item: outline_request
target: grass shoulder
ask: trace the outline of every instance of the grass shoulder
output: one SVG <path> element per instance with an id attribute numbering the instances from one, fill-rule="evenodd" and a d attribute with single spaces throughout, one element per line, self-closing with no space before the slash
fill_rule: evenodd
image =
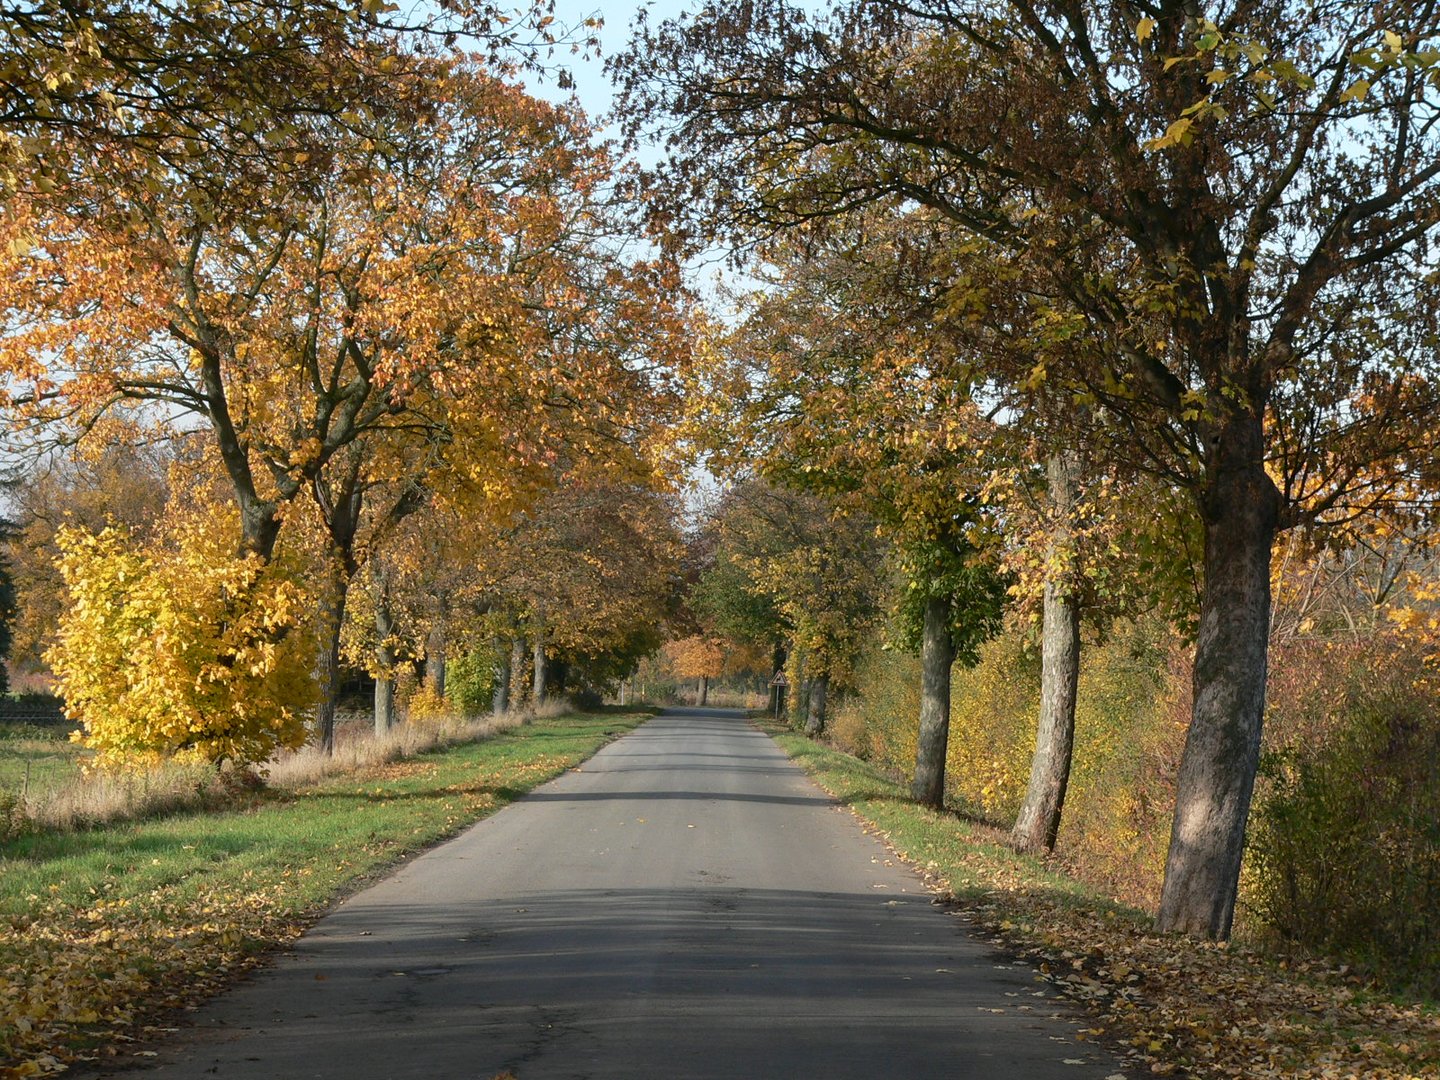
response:
<path id="1" fill-rule="evenodd" d="M 1344 968 L 1321 960 L 1283 961 L 1255 950 L 1157 935 L 1148 915 L 1118 903 L 1066 875 L 1052 862 L 1019 854 L 1007 846 L 1004 833 L 991 826 L 916 806 L 902 785 L 865 762 L 760 716 L 753 719 L 824 788 L 888 841 L 974 929 L 1004 951 L 1033 961 L 1044 979 L 1086 1007 L 1095 1020 L 1087 1035 L 1115 1045 L 1137 1075 L 1313 1079 L 1340 1077 L 1397 1080 L 1440 1077 L 1440 1012 L 1433 1003 L 1399 1000 L 1379 993 Z"/>
<path id="2" fill-rule="evenodd" d="M 225 810 L 181 813 L 84 829 L 31 832 L 0 846 L 0 1078 L 58 1072 L 67 1062 L 125 1054 L 130 1041 L 157 1034 L 167 1011 L 194 1005 L 299 933 L 333 902 L 405 857 L 445 839 L 589 757 L 605 743 L 649 719 L 651 712 L 636 710 L 547 717 L 485 738 L 320 779 L 306 786 L 248 791 Z"/>

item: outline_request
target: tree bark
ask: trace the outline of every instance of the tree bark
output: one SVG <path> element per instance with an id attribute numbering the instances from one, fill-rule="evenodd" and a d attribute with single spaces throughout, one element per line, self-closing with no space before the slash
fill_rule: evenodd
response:
<path id="1" fill-rule="evenodd" d="M 1157 922 L 1159 928 L 1223 941 L 1231 931 L 1247 822 L 1260 751 L 1267 669 L 1271 553 L 1279 522 L 1280 497 L 1264 468 L 1262 426 L 1258 416 L 1231 417 L 1214 438 L 1208 467 L 1210 478 L 1201 506 L 1204 523 L 1204 591 L 1201 603 L 1194 675 L 1192 716 L 1177 780 L 1177 801 Z"/>
<path id="2" fill-rule="evenodd" d="M 1052 851 L 1058 835 L 1072 761 L 1080 653 L 1080 608 L 1061 582 L 1046 581 L 1044 601 L 1040 716 L 1027 794 L 1012 831 L 1011 841 L 1019 850 L 1031 852 Z"/>
<path id="3" fill-rule="evenodd" d="M 702 675 L 699 680 L 698 697 L 698 703 L 699 707 L 703 707 L 707 705 L 708 699 L 708 677 Z"/>
<path id="4" fill-rule="evenodd" d="M 502 641 L 496 637 L 491 644 L 495 660 L 495 677 L 492 692 L 492 713 L 497 716 L 504 714 L 509 701 L 512 672 L 510 657 L 502 652 Z"/>
<path id="5" fill-rule="evenodd" d="M 395 683 L 393 677 L 381 676 L 376 679 L 374 694 L 374 729 L 377 736 L 386 734 L 394 725 L 394 699 Z"/>
<path id="6" fill-rule="evenodd" d="M 1015 848 L 1029 852 L 1053 851 L 1058 835 L 1073 757 L 1075 715 L 1081 647 L 1079 606 L 1073 592 L 1070 515 L 1073 507 L 1077 463 L 1068 455 L 1056 455 L 1048 465 L 1050 509 L 1053 521 L 1047 560 L 1049 566 L 1043 598 L 1041 698 L 1036 741 L 1027 793 L 1010 836 Z"/>
<path id="7" fill-rule="evenodd" d="M 432 628 L 427 638 L 425 672 L 427 685 L 436 698 L 443 701 L 446 689 L 447 635 L 445 625 L 439 624 Z"/>
<path id="8" fill-rule="evenodd" d="M 920 804 L 936 809 L 943 808 L 951 699 L 951 673 L 954 660 L 954 649 L 950 626 L 950 604 L 945 598 L 933 597 L 926 601 L 923 616 L 921 659 L 921 699 L 916 764 L 911 796 Z"/>
<path id="9" fill-rule="evenodd" d="M 388 640 L 394 629 L 393 619 L 389 607 L 389 597 L 383 578 L 377 590 L 375 602 L 375 628 L 377 636 L 375 655 L 379 673 L 376 680 L 374 704 L 374 727 L 376 735 L 385 735 L 394 725 L 394 652 Z"/>
<path id="10" fill-rule="evenodd" d="M 349 579 L 341 570 L 331 571 L 320 607 L 321 642 L 316 667 L 316 678 L 319 698 L 315 708 L 315 734 L 322 753 L 327 756 L 333 754 L 335 742 L 335 722 L 340 686 L 340 639 L 348 591 Z"/>
<path id="11" fill-rule="evenodd" d="M 331 541 L 331 549 L 327 563 L 328 579 L 321 622 L 325 639 L 317 666 L 320 700 L 316 710 L 316 729 L 322 751 L 327 756 L 333 753 L 335 737 L 335 718 L 340 687 L 340 637 L 349 589 L 359 569 L 355 553 L 355 541 L 363 506 L 363 492 L 356 484 L 359 468 L 357 459 L 350 462 L 350 468 L 337 470 L 333 485 L 317 485 L 316 494 Z M 268 536 L 272 549 L 276 533 L 270 532 Z M 249 514 L 242 499 L 242 516 Z"/>
<path id="12" fill-rule="evenodd" d="M 510 641 L 509 684 L 508 708 L 512 711 L 517 711 L 523 703 L 524 689 L 523 674 L 526 644 L 524 638 L 518 635 Z"/>
<path id="13" fill-rule="evenodd" d="M 826 701 L 828 689 L 828 675 L 820 675 L 811 681 L 808 706 L 804 731 L 807 736 L 818 737 L 824 732 L 826 721 Z"/>
<path id="14" fill-rule="evenodd" d="M 537 628 L 532 644 L 533 682 L 532 697 L 532 704 L 537 708 L 544 699 L 547 689 L 547 664 L 543 629 Z"/>

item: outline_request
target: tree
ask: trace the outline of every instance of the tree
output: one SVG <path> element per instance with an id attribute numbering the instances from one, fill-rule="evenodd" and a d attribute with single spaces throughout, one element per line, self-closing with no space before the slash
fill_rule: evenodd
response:
<path id="1" fill-rule="evenodd" d="M 710 680 L 721 676 L 724 672 L 726 651 L 721 641 L 701 635 L 694 635 L 670 643 L 668 651 L 674 672 L 678 677 L 698 680 L 697 705 L 702 707 L 707 704 Z"/>
<path id="2" fill-rule="evenodd" d="M 246 0 L 214 5 L 171 5 L 159 0 L 100 0 L 82 5 L 47 2 L 9 8 L 0 29 L 0 57 L 7 74 L 0 96 L 0 195 L 112 184 L 117 162 L 167 184 L 177 198 L 228 203 L 227 186 L 280 170 L 298 173 L 322 164 L 332 120 L 359 131 L 383 107 L 400 41 L 422 50 L 463 38 L 494 56 L 533 57 L 558 43 L 593 45 L 593 19 L 579 28 L 562 25 L 541 4 L 517 14 L 469 2 L 403 12 L 395 4 L 318 0 L 300 7 L 277 0 Z"/>
<path id="3" fill-rule="evenodd" d="M 782 672 L 787 658 L 787 630 L 771 596 L 760 588 L 744 564 L 724 542 L 726 498 L 722 496 L 718 503 L 706 508 L 696 530 L 698 545 L 706 553 L 687 595 L 687 603 L 694 616 L 694 623 L 720 638 L 757 652 L 767 652 L 770 660 L 765 675 L 772 680 Z M 769 710 L 777 714 L 784 697 L 782 686 L 771 684 Z"/>
<path id="4" fill-rule="evenodd" d="M 1052 518 L 1043 583 L 1041 689 L 1036 744 L 1026 796 L 1011 832 L 1011 843 L 1024 852 L 1052 851 L 1057 839 L 1072 760 L 1080 660 L 1081 609 L 1075 570 L 1075 555 L 1071 519 L 1076 498 L 1077 462 L 1072 454 L 1054 454 L 1047 464 L 1047 490 Z"/>
<path id="5" fill-rule="evenodd" d="M 495 472 L 518 476 L 543 442 L 548 400 L 586 400 L 585 376 L 606 369 L 611 356 L 553 348 L 554 322 L 581 318 L 571 270 L 572 228 L 594 216 L 588 200 L 606 163 L 585 154 L 586 129 L 573 117 L 484 72 L 411 58 L 407 78 L 392 80 L 385 144 L 336 128 L 321 176 L 269 175 L 249 190 L 234 186 L 224 217 L 208 201 L 196 206 L 137 181 L 94 192 L 84 207 L 58 212 L 47 201 L 16 198 L 7 210 L 22 235 L 44 236 L 44 245 L 14 252 L 6 306 L 20 329 L 4 338 L 0 366 L 35 386 L 25 416 L 48 431 L 62 425 L 79 433 L 135 401 L 195 414 L 211 431 L 242 514 L 244 547 L 267 558 L 274 548 L 283 506 L 318 480 L 334 455 L 371 433 L 436 431 L 441 407 L 464 407 L 477 435 L 465 448 L 477 483 L 495 483 Z M 65 360 L 37 369 L 34 357 L 49 354 Z M 542 289 L 554 295 L 545 311 L 533 304 Z"/>
<path id="6" fill-rule="evenodd" d="M 0 554 L 0 695 L 9 690 L 9 660 L 13 643 L 13 627 L 16 611 L 16 597 L 13 577 L 7 560 Z M 13 524 L 7 521 L 0 521 L 0 540 L 9 541 L 13 531 Z"/>
<path id="7" fill-rule="evenodd" d="M 713 349 L 700 351 L 698 377 L 710 405 L 701 422 L 722 461 L 743 460 L 772 483 L 822 493 L 872 519 L 892 544 L 904 585 L 900 593 L 901 641 L 922 654 L 920 733 L 913 790 L 917 801 L 938 808 L 943 803 L 951 672 L 955 660 L 974 665 L 979 645 L 997 631 L 1006 592 L 982 498 L 998 438 L 972 401 L 982 344 L 967 328 L 972 315 L 957 293 L 947 293 L 954 261 L 937 241 L 935 223 L 922 214 L 861 217 L 837 235 L 764 245 L 771 287 L 748 305 L 745 321 Z"/>
<path id="8" fill-rule="evenodd" d="M 863 205 L 907 200 L 934 208 L 959 238 L 988 243 L 1016 267 L 1023 319 L 995 322 L 1016 348 L 992 373 L 1004 388 L 1048 383 L 1074 416 L 1109 431 L 1117 462 L 1156 475 L 1191 499 L 1205 537 L 1194 693 L 1158 925 L 1220 939 L 1231 925 L 1263 716 L 1272 545 L 1280 529 L 1323 525 L 1404 499 L 1417 463 L 1429 461 L 1425 416 L 1440 402 L 1432 336 L 1439 296 L 1424 251 L 1437 225 L 1440 160 L 1434 123 L 1437 9 L 1339 2 L 1318 8 L 1286 0 L 1218 4 L 1209 12 L 1173 2 L 1138 8 L 1110 0 L 1075 3 L 843 3 L 816 24 L 783 0 L 744 2 L 639 32 L 622 109 L 638 123 L 673 117 L 668 188 L 687 197 L 669 204 L 689 227 L 745 238 L 804 225 Z"/>
<path id="9" fill-rule="evenodd" d="M 160 521 L 168 492 L 167 474 L 172 454 L 187 454 L 185 442 L 144 445 L 124 440 L 117 434 L 115 443 L 94 455 L 57 455 L 42 467 L 22 473 L 12 489 L 14 524 L 3 548 L 15 590 L 12 664 L 19 670 L 40 671 L 44 652 L 51 646 L 69 596 L 57 564 L 61 554 L 56 535 L 67 526 L 98 535 L 107 525 L 118 525 L 137 541 L 148 541 Z"/>
<path id="10" fill-rule="evenodd" d="M 666 350 L 681 347 L 683 297 L 668 261 L 632 259 L 615 244 L 616 215 L 600 196 L 610 163 L 577 113 L 533 100 L 518 87 L 457 58 L 390 56 L 387 99 L 360 132 L 333 122 L 323 170 L 276 171 L 235 187 L 225 208 L 151 187 L 139 174 L 91 195 L 85 210 L 39 198 L 15 198 L 7 210 L 44 244 L 12 251 L 6 303 L 15 330 L 0 343 L 0 365 L 33 387 L 16 408 L 35 429 L 75 439 L 95 434 L 118 411 L 163 407 L 162 424 L 191 413 L 211 435 L 241 517 L 240 551 L 269 560 L 294 503 L 311 498 L 327 539 L 319 735 L 327 749 L 332 739 L 337 644 L 347 589 L 372 543 L 425 501 L 442 471 L 490 514 L 511 513 L 545 483 L 559 454 L 605 458 L 655 422 Z M 61 358 L 37 368 L 35 355 Z"/>
<path id="11" fill-rule="evenodd" d="M 165 536 L 148 544 L 137 544 L 121 527 L 111 526 L 94 535 L 70 527 L 60 531 L 61 567 L 72 601 L 60 620 L 57 643 L 46 653 L 70 718 L 84 724 L 85 741 L 105 764 L 148 763 L 174 756 L 247 764 L 265 762 L 279 747 L 299 747 L 307 737 L 304 714 L 311 702 L 313 641 L 305 631 L 310 600 L 281 562 L 267 563 L 254 554 L 234 554 L 240 522 L 198 493 L 176 515 Z"/>
<path id="12" fill-rule="evenodd" d="M 883 544 L 877 539 L 873 522 L 856 512 L 837 516 L 833 505 L 813 495 L 777 487 L 753 478 L 732 485 L 711 515 L 717 535 L 716 562 L 729 562 L 734 582 L 764 601 L 775 614 L 788 644 L 787 659 L 793 693 L 804 687 L 808 697 L 804 730 L 814 736 L 824 731 L 829 691 L 848 684 L 859 650 L 880 621 L 883 587 Z"/>
<path id="13" fill-rule="evenodd" d="M 680 545 L 673 498 L 652 486 L 642 473 L 599 471 L 591 476 L 577 471 L 557 477 L 557 485 L 514 520 L 491 531 L 476 565 L 475 591 L 500 618 L 514 620 L 514 640 L 528 639 L 532 657 L 532 702 L 538 704 L 549 692 L 567 689 L 597 693 L 613 685 L 643 657 L 658 648 L 678 594 Z M 512 681 L 522 664 L 523 650 L 510 661 Z"/>

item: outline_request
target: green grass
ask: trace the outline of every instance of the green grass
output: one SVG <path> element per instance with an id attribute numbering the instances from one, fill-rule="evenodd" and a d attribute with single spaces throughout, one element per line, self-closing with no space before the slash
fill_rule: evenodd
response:
<path id="1" fill-rule="evenodd" d="M 63 1060 L 70 1054 L 127 1036 L 160 1008 L 184 1005 L 219 987 L 258 956 L 289 939 L 329 904 L 406 855 L 432 845 L 586 759 L 607 741 L 649 719 L 648 712 L 616 712 L 542 719 L 492 738 L 422 755 L 289 793 L 255 792 L 232 811 L 187 813 L 78 831 L 33 833 L 0 846 L 0 1076 L 6 1060 Z"/>
<path id="2" fill-rule="evenodd" d="M 337 779 L 300 793 L 258 795 L 246 808 L 228 812 L 192 813 L 71 833 L 55 832 L 28 835 L 0 848 L 0 917 L 24 913 L 38 894 L 62 904 L 81 904 L 99 894 L 148 903 L 163 889 L 165 899 L 185 899 L 226 884 L 256 886 L 299 869 L 308 869 L 303 885 L 287 892 L 289 908 L 302 911 L 356 876 L 426 846 L 502 806 L 593 753 L 612 734 L 630 729 L 646 717 L 586 715 L 539 721 L 494 738 L 383 767 L 361 777 Z"/>
<path id="3" fill-rule="evenodd" d="M 1044 860 L 1018 854 L 1004 843 L 1004 833 L 991 826 L 966 819 L 950 812 L 940 813 L 915 805 L 906 787 L 872 765 L 784 728 L 768 725 L 764 728 L 821 786 L 868 821 L 879 827 L 897 850 L 937 878 L 943 878 L 944 890 L 960 902 L 971 902 L 992 896 L 998 886 L 1043 894 L 1060 903 L 1121 910 L 1113 901 L 1049 866 Z"/>
<path id="4" fill-rule="evenodd" d="M 61 727 L 0 723 L 0 793 L 32 795 L 64 785 L 75 778 L 82 752 L 77 745 L 69 741 L 69 732 Z"/>

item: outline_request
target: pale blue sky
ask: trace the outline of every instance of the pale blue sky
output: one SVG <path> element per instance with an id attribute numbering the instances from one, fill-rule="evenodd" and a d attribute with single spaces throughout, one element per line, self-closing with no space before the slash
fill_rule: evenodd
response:
<path id="1" fill-rule="evenodd" d="M 601 33 L 601 57 L 584 59 L 577 56 L 557 55 L 555 64 L 568 68 L 575 79 L 575 95 L 586 112 L 594 119 L 601 119 L 612 106 L 613 89 L 603 70 L 604 60 L 625 48 L 628 43 L 632 24 L 641 7 L 648 8 L 650 21 L 654 24 L 699 6 L 701 0 L 610 0 L 601 4 L 594 0 L 555 0 L 555 15 L 557 24 L 576 25 L 592 15 L 602 16 L 604 23 Z M 549 78 L 542 84 L 530 79 L 528 88 L 538 96 L 555 99 L 566 96 Z"/>

